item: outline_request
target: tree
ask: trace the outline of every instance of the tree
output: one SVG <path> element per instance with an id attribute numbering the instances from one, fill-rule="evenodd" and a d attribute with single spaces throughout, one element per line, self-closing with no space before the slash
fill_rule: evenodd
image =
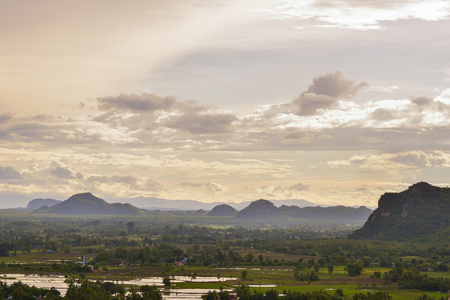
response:
<path id="1" fill-rule="evenodd" d="M 363 270 L 363 266 L 361 263 L 357 262 L 353 263 L 351 263 L 347 264 L 346 270 L 347 270 L 349 276 L 357 276 L 361 275 Z"/>
<path id="2" fill-rule="evenodd" d="M 251 295 L 250 289 L 249 287 L 245 285 L 238 286 L 240 287 L 235 288 L 236 295 L 238 298 L 239 299 L 243 299 L 245 300 L 250 299 L 250 293 Z"/>
<path id="3" fill-rule="evenodd" d="M 247 270 L 242 270 L 241 273 L 241 278 L 244 279 L 247 277 Z"/>
<path id="4" fill-rule="evenodd" d="M 315 263 L 313 266 L 314 270 L 317 272 L 320 270 L 321 266 L 319 263 Z"/>
<path id="5" fill-rule="evenodd" d="M 344 294 L 342 289 L 338 289 L 336 290 L 334 295 L 337 297 L 344 297 Z"/>
<path id="6" fill-rule="evenodd" d="M 263 256 L 262 255 L 261 253 L 258 257 L 259 263 L 261 264 L 264 260 Z"/>
<path id="7" fill-rule="evenodd" d="M 165 277 L 163 280 L 163 283 L 165 287 L 169 287 L 171 286 L 171 282 L 169 277 Z"/>
<path id="8" fill-rule="evenodd" d="M 333 265 L 329 264 L 328 267 L 328 273 L 331 274 L 334 272 L 334 268 Z"/>
<path id="9" fill-rule="evenodd" d="M 128 231 L 132 231 L 135 227 L 136 226 L 135 222 L 131 221 L 129 221 L 126 225 Z"/>
<path id="10" fill-rule="evenodd" d="M 254 259 L 254 257 L 253 253 L 250 252 L 246 254 L 245 257 L 245 261 L 250 262 L 248 263 L 252 263 Z"/>
<path id="11" fill-rule="evenodd" d="M 143 299 L 156 300 L 162 300 L 162 294 L 158 289 L 156 286 L 153 286 L 145 285 L 140 287 L 140 291 L 142 292 Z"/>

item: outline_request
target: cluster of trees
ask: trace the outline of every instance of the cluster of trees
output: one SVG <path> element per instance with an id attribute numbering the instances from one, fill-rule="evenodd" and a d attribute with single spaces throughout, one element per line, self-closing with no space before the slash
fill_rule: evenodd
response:
<path id="1" fill-rule="evenodd" d="M 127 249 L 123 247 L 119 247 L 112 250 L 105 250 L 98 254 L 91 262 L 95 264 L 110 265 L 118 265 L 122 263 L 129 264 L 139 264 L 144 265 L 153 264 L 161 262 L 169 262 L 171 263 L 182 260 L 185 256 L 182 250 L 175 246 L 167 243 L 153 244 L 151 248 L 147 246 L 140 249 L 132 248 L 134 249 Z"/>
<path id="2" fill-rule="evenodd" d="M 415 243 L 405 243 L 381 241 L 358 241 L 342 239 L 318 240 L 285 240 L 276 238 L 270 239 L 256 238 L 251 240 L 241 240 L 229 245 L 256 249 L 266 251 L 298 255 L 307 255 L 320 257 L 324 258 L 326 264 L 337 265 L 346 265 L 357 260 L 362 262 L 364 267 L 370 267 L 374 266 L 385 267 L 391 267 L 399 258 L 407 256 L 418 256 L 423 259 L 413 259 L 409 262 L 412 266 L 420 269 L 425 268 L 429 268 L 435 271 L 444 271 L 446 266 L 450 264 L 450 246 L 446 244 L 442 245 L 438 244 L 435 245 Z"/>
<path id="3" fill-rule="evenodd" d="M 202 254 L 194 257 L 193 264 L 204 265 L 215 264 L 225 266 L 241 262 L 247 262 L 253 264 L 270 265 L 278 263 L 265 258 L 253 257 L 252 262 L 248 261 L 248 257 L 241 258 L 236 255 L 229 255 L 228 250 L 242 248 L 290 254 L 315 256 L 324 258 L 327 265 L 346 265 L 360 260 L 365 268 L 374 265 L 381 267 L 390 267 L 399 257 L 410 256 L 418 256 L 424 259 L 412 259 L 411 266 L 421 270 L 425 268 L 435 271 L 447 271 L 450 264 L 450 246 L 439 244 L 401 243 L 393 242 L 355 241 L 343 239 L 333 239 L 309 240 L 318 237 L 338 237 L 350 232 L 352 228 L 331 228 L 318 230 L 317 228 L 304 226 L 266 229 L 235 227 L 216 229 L 206 226 L 184 224 L 161 216 L 147 216 L 147 218 L 136 218 L 131 221 L 124 218 L 92 220 L 78 219 L 44 219 L 40 220 L 28 219 L 15 221 L 0 219 L 0 256 L 14 255 L 15 251 L 30 251 L 34 249 L 70 252 L 73 247 L 84 247 L 85 251 L 90 253 L 103 251 L 103 249 L 118 247 L 142 247 L 163 242 L 171 244 L 211 245 L 211 249 L 205 249 Z M 225 253 L 228 258 L 224 258 Z"/>
<path id="4" fill-rule="evenodd" d="M 429 277 L 418 272 L 420 271 L 448 272 L 450 263 L 450 245 L 435 243 L 405 243 L 381 241 L 357 241 L 338 238 L 328 239 L 308 239 L 314 237 L 341 236 L 346 229 L 323 229 L 302 227 L 261 229 L 236 227 L 217 229 L 211 227 L 168 222 L 164 223 L 160 217 L 157 221 L 137 218 L 132 221 L 118 218 L 119 220 L 106 219 L 96 220 L 69 219 L 65 220 L 11 221 L 0 220 L 0 256 L 14 255 L 19 251 L 41 251 L 50 250 L 70 253 L 74 247 L 83 253 L 96 253 L 91 263 L 97 265 L 148 265 L 166 262 L 166 270 L 173 262 L 188 258 L 185 263 L 189 266 L 210 266 L 225 267 L 258 265 L 262 266 L 287 265 L 295 267 L 294 276 L 297 280 L 306 281 L 319 280 L 317 273 L 323 268 L 327 268 L 329 273 L 333 273 L 334 266 L 345 266 L 349 276 L 360 276 L 364 268 L 379 267 L 394 267 L 387 273 L 375 272 L 374 277 L 383 278 L 385 282 L 393 282 L 404 288 L 411 288 L 432 291 L 450 289 L 449 279 Z M 0 268 L 7 271 L 12 270 L 67 273 L 80 272 L 91 272 L 89 268 L 70 262 L 33 264 L 3 263 Z M 116 294 L 122 295 L 124 291 L 111 292 L 114 288 L 105 283 L 85 283 L 73 285 L 66 297 L 79 296 L 85 293 L 97 293 L 98 299 L 108 299 Z M 49 292 L 29 289 L 19 285 L 8 288 L 3 285 L 1 290 L 10 295 L 24 290 L 38 298 L 46 293 L 46 297 L 61 297 L 54 292 Z M 275 258 L 267 252 L 315 257 L 307 261 L 299 260 L 292 261 Z M 275 293 L 263 294 L 249 291 L 253 298 L 248 299 L 271 299 Z M 151 294 L 149 288 L 146 294 L 144 290 L 129 291 L 134 299 Z M 354 299 L 379 299 L 363 297 L 381 297 L 381 294 L 361 294 Z M 226 292 L 222 291 L 213 297 L 226 298 Z M 174 244 L 186 244 L 190 245 L 182 250 Z M 295 293 L 289 292 L 285 295 L 293 297 Z M 400 259 L 408 256 L 417 258 Z M 328 295 L 335 298 L 339 295 Z"/>
<path id="5" fill-rule="evenodd" d="M 18 282 L 8 285 L 0 281 L 0 299 L 8 299 L 10 298 L 15 299 L 32 300 L 42 298 L 53 300 L 54 299 L 61 299 L 60 294 L 61 293 L 54 288 L 50 289 L 45 289 L 37 288 L 34 286 L 31 287 L 25 284 Z"/>
<path id="6" fill-rule="evenodd" d="M 295 276 L 296 280 L 303 281 L 309 281 L 307 282 L 318 281 L 319 279 L 319 275 L 313 272 L 307 273 L 300 273 L 297 271 L 294 272 L 294 278 Z"/>
<path id="7" fill-rule="evenodd" d="M 31 263 L 10 263 L 0 262 L 0 269 L 6 271 L 12 271 L 31 272 L 29 271 L 38 272 L 55 272 L 68 274 L 76 272 L 81 272 L 85 273 L 92 272 L 91 268 L 87 266 L 83 266 L 72 261 L 66 261 L 59 263 L 43 263 L 38 265 Z"/>
<path id="8" fill-rule="evenodd" d="M 425 274 L 421 274 L 418 269 L 410 265 L 414 265 L 415 264 L 405 262 L 400 260 L 395 263 L 393 268 L 389 272 L 385 272 L 382 276 L 380 272 L 374 272 L 374 277 L 380 278 L 381 276 L 385 283 L 393 282 L 398 284 L 400 288 L 409 289 L 417 289 L 427 291 L 437 291 L 446 292 L 450 290 L 450 279 L 446 279 L 441 277 L 430 277 Z"/>
<path id="9" fill-rule="evenodd" d="M 286 300 L 339 300 L 348 299 L 343 293 L 342 289 L 338 289 L 332 294 L 329 293 L 323 290 L 317 290 L 309 292 L 285 291 L 280 295 L 276 290 L 272 289 L 264 293 L 253 290 L 252 292 L 248 286 L 243 285 L 236 288 L 234 291 L 239 300 Z M 374 293 L 368 292 L 366 293 L 358 293 L 352 296 L 351 300 L 390 300 L 393 298 L 386 292 L 376 292 Z M 218 292 L 214 291 L 210 291 L 206 294 L 202 296 L 202 300 L 228 300 L 235 299 L 235 296 L 226 291 L 222 290 Z"/>
<path id="10" fill-rule="evenodd" d="M 420 274 L 416 269 L 412 268 L 413 269 L 407 269 L 402 271 L 400 276 L 397 282 L 400 287 L 406 289 L 417 289 L 427 291 L 437 291 L 446 292 L 450 290 L 450 279 L 445 279 L 441 277 L 436 278 L 430 277 L 425 274 Z"/>

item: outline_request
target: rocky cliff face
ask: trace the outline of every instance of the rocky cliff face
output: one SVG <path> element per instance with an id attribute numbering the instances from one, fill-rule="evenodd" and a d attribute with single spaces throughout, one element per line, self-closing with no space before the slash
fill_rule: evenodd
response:
<path id="1" fill-rule="evenodd" d="M 441 240 L 445 240 L 449 239 L 448 234 L 450 230 L 450 188 L 442 188 L 431 185 L 425 182 L 421 182 L 411 186 L 405 191 L 398 193 L 386 193 L 382 195 L 378 203 L 378 208 L 371 214 L 363 227 L 350 235 L 349 238 L 362 239 L 405 240 L 428 240 L 432 239 Z"/>

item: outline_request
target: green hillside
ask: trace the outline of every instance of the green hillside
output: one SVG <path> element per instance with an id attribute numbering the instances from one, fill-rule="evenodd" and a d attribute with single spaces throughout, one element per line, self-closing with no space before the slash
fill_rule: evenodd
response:
<path id="1" fill-rule="evenodd" d="M 450 188 L 442 188 L 434 186 L 424 182 L 420 182 L 399 193 L 386 193 L 382 195 L 378 203 L 378 208 L 371 214 L 363 227 L 350 235 L 349 238 L 356 239 L 374 239 L 403 241 L 408 240 L 423 241 L 434 240 L 449 241 L 450 225 L 450 220 L 449 216 L 450 208 Z"/>

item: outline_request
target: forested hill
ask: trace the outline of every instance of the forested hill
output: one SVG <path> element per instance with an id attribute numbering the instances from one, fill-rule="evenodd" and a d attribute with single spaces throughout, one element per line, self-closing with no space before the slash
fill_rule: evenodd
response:
<path id="1" fill-rule="evenodd" d="M 237 213 L 236 218 L 239 219 L 260 219 L 264 220 L 271 219 L 276 219 L 281 217 L 281 214 L 278 208 L 271 202 L 267 200 L 261 199 L 251 203 L 251 204 Z"/>
<path id="2" fill-rule="evenodd" d="M 378 203 L 378 207 L 369 217 L 364 226 L 360 229 L 352 233 L 348 238 L 359 239 L 370 239 L 393 240 L 401 241 L 406 240 L 425 241 L 429 240 L 450 241 L 450 188 L 442 188 L 431 185 L 425 182 L 420 182 L 399 193 L 386 193 L 381 196 Z"/>
<path id="3" fill-rule="evenodd" d="M 96 197 L 90 193 L 83 193 L 79 194 L 75 194 L 68 199 L 51 207 L 45 206 L 33 211 L 37 213 L 57 214 L 76 215 L 137 215 L 141 213 L 141 210 L 129 204 L 115 203 L 110 204 L 102 199 Z"/>
<path id="4" fill-rule="evenodd" d="M 229 205 L 225 204 L 221 204 L 214 207 L 208 214 L 208 216 L 234 216 L 237 214 L 237 210 L 232 207 Z"/>

